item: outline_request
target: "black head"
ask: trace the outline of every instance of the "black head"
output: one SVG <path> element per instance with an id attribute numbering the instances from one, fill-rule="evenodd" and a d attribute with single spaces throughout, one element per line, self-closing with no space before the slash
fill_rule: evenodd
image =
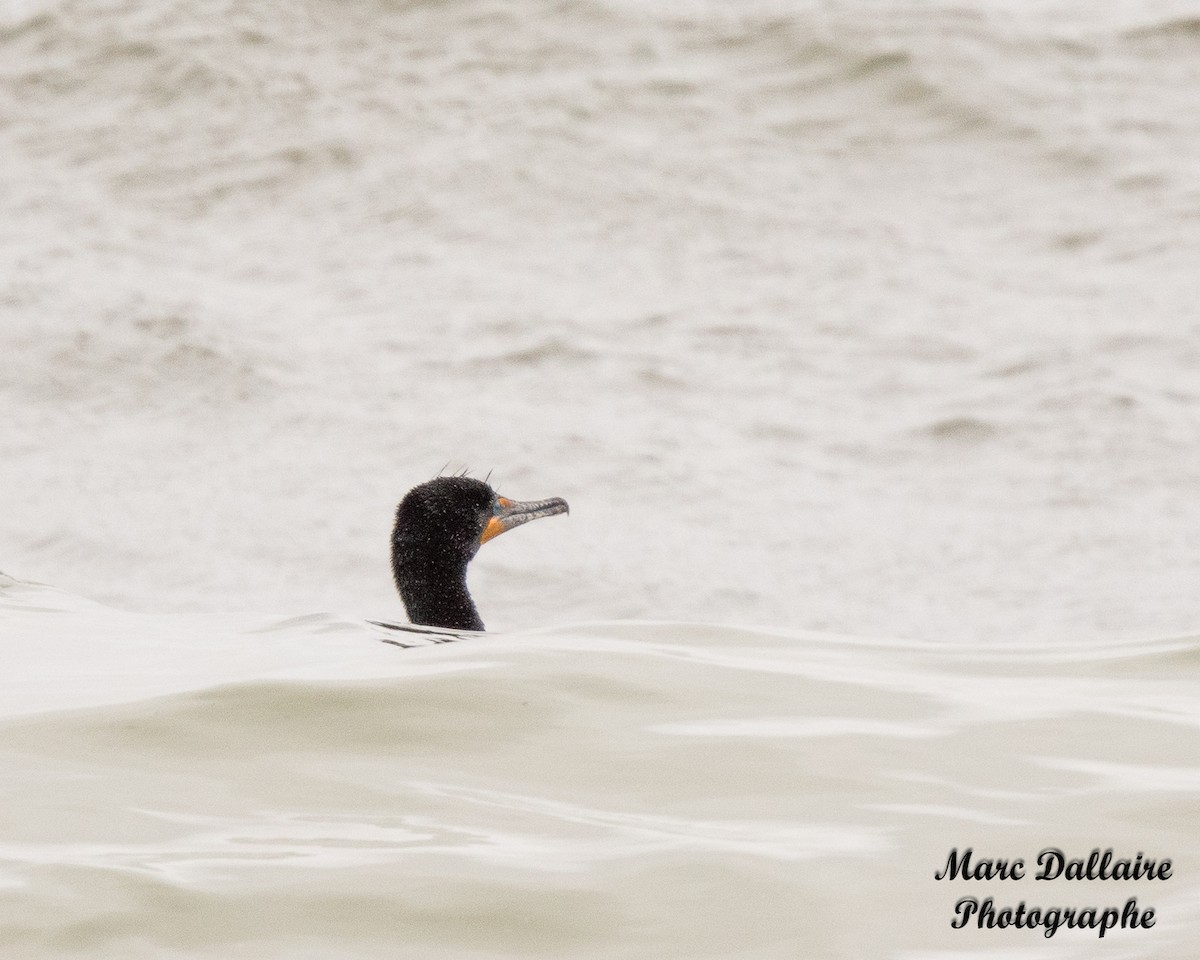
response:
<path id="1" fill-rule="evenodd" d="M 486 482 L 463 476 L 441 476 L 411 489 L 398 506 L 392 537 L 392 565 L 396 584 L 412 623 L 459 629 L 480 630 L 484 628 L 465 585 L 466 567 L 484 542 L 505 531 L 533 519 L 568 512 L 567 503 L 560 498 L 529 502 L 513 501 L 498 495 Z"/>
<path id="2" fill-rule="evenodd" d="M 408 492 L 397 508 L 393 540 L 393 554 L 400 544 L 415 558 L 420 557 L 430 562 L 467 563 L 479 549 L 484 528 L 491 515 L 496 493 L 486 482 L 463 476 L 442 476 L 417 486 Z"/>

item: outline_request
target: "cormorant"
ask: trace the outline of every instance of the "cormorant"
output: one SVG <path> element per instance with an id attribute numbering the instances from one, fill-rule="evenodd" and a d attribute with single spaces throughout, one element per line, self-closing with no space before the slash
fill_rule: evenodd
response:
<path id="1" fill-rule="evenodd" d="M 483 543 L 505 531 L 534 519 L 569 512 L 568 504 L 561 497 L 521 503 L 501 496 L 486 482 L 464 476 L 440 476 L 411 489 L 397 507 L 391 542 L 394 579 L 411 623 L 451 629 L 481 631 L 485 629 L 466 585 L 466 567 Z"/>

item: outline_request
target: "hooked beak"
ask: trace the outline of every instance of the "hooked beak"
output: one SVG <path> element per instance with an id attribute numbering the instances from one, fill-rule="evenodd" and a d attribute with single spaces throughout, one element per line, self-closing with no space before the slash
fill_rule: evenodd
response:
<path id="1" fill-rule="evenodd" d="M 489 519 L 480 538 L 480 545 L 508 530 L 535 519 L 569 512 L 568 503 L 563 499 L 558 497 L 535 501 L 524 502 L 512 500 L 498 495 L 493 506 L 493 514 Z"/>

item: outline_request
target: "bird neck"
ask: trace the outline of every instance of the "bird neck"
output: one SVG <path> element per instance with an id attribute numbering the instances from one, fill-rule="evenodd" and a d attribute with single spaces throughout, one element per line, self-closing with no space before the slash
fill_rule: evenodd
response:
<path id="1" fill-rule="evenodd" d="M 426 558 L 394 558 L 393 570 L 395 581 L 410 620 L 415 624 L 451 629 L 481 631 L 485 629 L 468 589 L 466 581 L 466 561 L 457 562 L 451 561 L 434 562 Z"/>

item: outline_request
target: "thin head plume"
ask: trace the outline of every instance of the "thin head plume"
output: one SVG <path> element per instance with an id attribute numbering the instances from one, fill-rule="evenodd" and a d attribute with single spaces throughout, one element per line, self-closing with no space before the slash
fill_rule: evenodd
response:
<path id="1" fill-rule="evenodd" d="M 453 477 L 465 477 L 469 475 L 470 469 L 469 467 L 464 467 L 456 472 L 454 472 L 447 474 L 446 472 L 449 466 L 452 461 L 447 461 L 435 476 L 440 477 L 445 475 Z"/>

